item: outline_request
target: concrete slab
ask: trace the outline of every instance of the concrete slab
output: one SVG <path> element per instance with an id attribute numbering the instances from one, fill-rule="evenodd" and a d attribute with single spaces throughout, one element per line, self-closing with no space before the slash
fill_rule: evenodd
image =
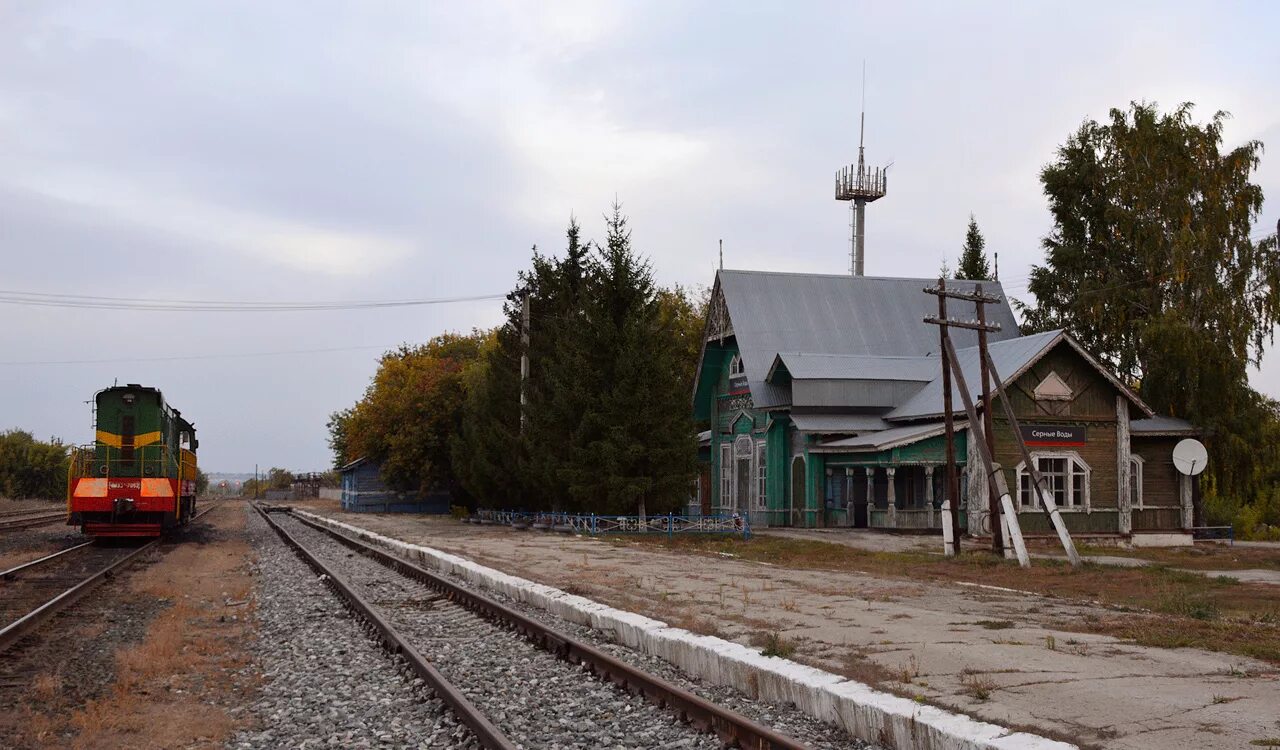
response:
<path id="1" fill-rule="evenodd" d="M 438 518 L 346 514 L 321 506 L 321 512 L 388 536 L 457 554 L 492 567 L 675 625 L 697 622 L 714 623 L 724 637 L 745 643 L 756 633 L 776 631 L 798 643 L 797 657 L 829 671 L 855 676 L 869 662 L 895 676 L 885 688 L 961 710 L 980 720 L 1037 731 L 1097 747 L 1137 749 L 1242 747 L 1257 739 L 1280 736 L 1280 673 L 1267 663 L 1199 650 L 1140 647 L 1113 638 L 1062 631 L 1062 622 L 1113 613 L 1091 604 L 972 586 L 918 583 L 857 573 L 795 570 L 732 559 L 694 558 L 651 548 L 555 534 L 466 525 Z"/>

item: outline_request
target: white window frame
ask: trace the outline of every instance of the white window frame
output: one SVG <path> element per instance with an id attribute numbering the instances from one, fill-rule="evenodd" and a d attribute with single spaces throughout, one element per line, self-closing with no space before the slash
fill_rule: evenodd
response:
<path id="1" fill-rule="evenodd" d="M 757 441 L 755 454 L 756 466 L 756 508 L 767 509 L 767 464 L 766 441 L 762 439 Z"/>
<path id="2" fill-rule="evenodd" d="M 1137 455 L 1131 455 L 1129 462 L 1129 474 L 1131 507 L 1137 509 L 1143 509 L 1143 480 L 1145 459 L 1141 456 Z"/>
<path id="3" fill-rule="evenodd" d="M 735 354 L 731 360 L 729 371 L 731 377 L 745 374 L 745 369 L 740 354 Z"/>
<path id="4" fill-rule="evenodd" d="M 733 487 L 734 471 L 733 446 L 732 441 L 727 441 L 720 444 L 720 494 L 716 507 L 722 509 L 729 507 L 733 499 Z"/>
<path id="5" fill-rule="evenodd" d="M 1031 459 L 1039 464 L 1040 460 L 1053 459 L 1062 459 L 1066 460 L 1067 486 L 1067 496 L 1069 500 L 1074 497 L 1074 487 L 1077 476 L 1082 476 L 1083 482 L 1081 494 L 1082 500 L 1080 505 L 1065 503 L 1057 507 L 1063 512 L 1091 512 L 1091 467 L 1074 451 L 1047 451 L 1031 453 Z M 1023 493 L 1024 477 L 1030 482 L 1030 476 L 1025 463 L 1020 461 L 1016 468 L 1017 498 L 1019 510 L 1028 509 L 1041 509 L 1040 501 L 1035 492 Z"/>

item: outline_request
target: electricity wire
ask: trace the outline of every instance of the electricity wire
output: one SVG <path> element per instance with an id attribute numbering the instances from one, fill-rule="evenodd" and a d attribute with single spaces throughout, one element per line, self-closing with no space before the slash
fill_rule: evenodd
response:
<path id="1" fill-rule="evenodd" d="M 494 294 L 436 298 L 384 300 L 307 301 L 272 302 L 237 300 L 186 300 L 113 297 L 0 290 L 0 304 L 44 307 L 179 312 L 286 312 L 392 308 L 503 300 L 507 294 Z"/>
<path id="2" fill-rule="evenodd" d="M 0 366 L 116 364 L 121 363 L 184 361 L 235 358 L 246 358 L 306 354 L 346 352 L 377 349 L 388 351 L 397 348 L 393 346 L 380 346 L 366 345 L 364 346 L 338 347 L 258 352 L 238 352 L 152 357 L 135 357 L 103 359 L 0 361 Z"/>

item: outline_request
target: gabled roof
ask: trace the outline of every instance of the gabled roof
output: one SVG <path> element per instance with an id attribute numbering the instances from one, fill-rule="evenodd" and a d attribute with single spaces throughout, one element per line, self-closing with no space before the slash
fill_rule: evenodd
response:
<path id="1" fill-rule="evenodd" d="M 923 356 L 905 357 L 901 356 L 851 355 L 796 353 L 778 353 L 765 378 L 766 383 L 777 383 L 776 377 L 784 372 L 793 379 L 874 380 L 914 381 L 927 382 L 937 375 L 937 359 Z"/>
<path id="2" fill-rule="evenodd" d="M 362 456 L 339 468 L 339 472 L 345 472 L 353 470 L 364 463 L 368 461 L 367 457 Z"/>
<path id="3" fill-rule="evenodd" d="M 1104 366 L 1089 354 L 1068 334 L 1060 329 L 991 343 L 989 347 L 990 354 L 1004 386 L 1011 385 L 1037 361 L 1061 341 L 1066 343 L 1145 414 L 1153 415 L 1152 410 L 1130 389 L 1122 383 Z M 906 402 L 885 416 L 890 421 L 921 419 L 943 416 L 944 406 L 940 360 L 938 360 L 939 375 Z M 956 354 L 961 371 L 975 404 L 980 401 L 981 383 L 978 349 L 973 347 L 957 348 Z M 963 413 L 964 409 L 957 381 L 953 378 L 952 384 L 953 412 Z"/>
<path id="4" fill-rule="evenodd" d="M 723 294 L 755 406 L 761 409 L 788 404 L 787 388 L 764 382 L 778 352 L 801 352 L 830 355 L 877 355 L 917 357 L 939 350 L 938 328 L 923 322 L 924 317 L 937 314 L 937 298 L 923 292 L 923 287 L 933 285 L 936 280 L 922 279 L 721 270 L 717 275 L 715 293 Z M 1019 336 L 1019 328 L 1008 302 L 988 306 L 988 320 L 1003 328 L 989 337 L 994 342 Z M 970 319 L 976 316 L 973 303 L 950 300 L 948 313 L 956 317 Z M 958 330 L 951 334 L 958 347 L 976 346 L 976 332 Z M 1004 296 L 999 282 L 983 281 L 984 292 Z M 948 281 L 954 288 L 972 290 L 977 281 Z"/>

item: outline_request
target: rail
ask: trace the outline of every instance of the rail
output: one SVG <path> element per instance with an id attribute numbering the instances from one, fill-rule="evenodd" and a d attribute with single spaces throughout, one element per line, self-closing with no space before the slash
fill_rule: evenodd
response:
<path id="1" fill-rule="evenodd" d="M 337 573 L 324 563 L 274 520 L 270 518 L 268 510 L 255 503 L 254 508 L 274 531 L 314 570 L 339 594 L 341 598 L 377 631 L 384 647 L 405 659 L 416 674 L 444 701 L 454 710 L 460 720 L 470 728 L 484 747 L 490 750 L 516 750 L 517 746 L 489 721 L 471 701 L 436 669 L 370 604 L 362 597 Z M 269 512 L 285 512 L 273 508 Z"/>
<path id="2" fill-rule="evenodd" d="M 5 651 L 59 612 L 77 602 L 99 584 L 146 552 L 154 549 L 162 542 L 163 537 L 146 543 L 91 574 L 16 620 L 0 629 L 0 654 Z M 191 520 L 198 520 L 219 506 L 213 505 L 203 511 Z M 47 562 L 50 556 L 36 562 Z M 5 573 L 12 573 L 14 568 Z"/>
<path id="3" fill-rule="evenodd" d="M 594 514 L 580 514 L 481 509 L 474 516 L 475 521 L 543 530 L 553 530 L 590 535 L 617 534 L 664 534 L 668 536 L 696 534 L 714 534 L 741 535 L 745 540 L 751 537 L 750 520 L 744 516 L 730 515 L 687 516 L 674 514 L 639 516 Z"/>
<path id="4" fill-rule="evenodd" d="M 21 518 L 0 520 L 0 531 L 16 530 L 49 524 L 66 518 L 66 513 L 63 511 L 56 511 Z"/>
<path id="5" fill-rule="evenodd" d="M 94 544 L 94 539 L 58 551 L 53 553 L 15 566 L 0 572 L 0 580 L 10 580 L 19 573 L 30 570 L 67 554 L 88 546 Z"/>
<path id="6" fill-rule="evenodd" d="M 585 666 L 602 678 L 677 713 L 685 720 L 702 730 L 714 732 L 726 746 L 757 750 L 805 750 L 805 745 L 637 668 L 528 616 L 378 548 L 308 519 L 291 514 L 300 523 L 324 533 L 350 548 L 403 575 L 439 591 L 452 600 L 490 620 L 511 628 L 529 640 L 564 660 Z"/>

